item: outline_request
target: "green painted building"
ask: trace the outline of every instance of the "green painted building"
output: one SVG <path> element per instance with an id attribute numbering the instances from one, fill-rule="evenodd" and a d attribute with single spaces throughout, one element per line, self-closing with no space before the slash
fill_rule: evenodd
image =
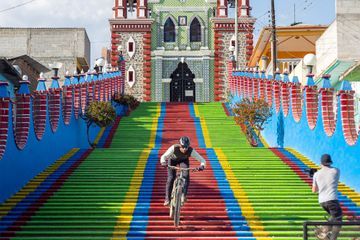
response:
<path id="1" fill-rule="evenodd" d="M 229 59 L 237 50 L 237 62 L 239 66 L 245 66 L 252 53 L 252 32 L 254 20 L 250 16 L 249 0 L 238 0 L 238 38 L 236 39 L 234 30 L 235 20 L 228 17 L 229 4 L 227 0 L 115 0 L 114 15 L 110 21 L 112 36 L 112 64 L 115 68 L 118 64 L 119 55 L 123 56 L 125 60 L 124 78 L 125 82 L 125 92 L 133 95 L 142 101 L 169 102 L 200 102 L 221 101 L 226 99 L 229 84 L 227 74 Z"/>

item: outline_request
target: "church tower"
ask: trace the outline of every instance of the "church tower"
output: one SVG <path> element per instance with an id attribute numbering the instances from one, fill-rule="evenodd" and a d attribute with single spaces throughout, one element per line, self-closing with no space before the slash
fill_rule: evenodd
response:
<path id="1" fill-rule="evenodd" d="M 151 101 L 151 29 L 152 21 L 149 17 L 148 0 L 114 0 L 115 5 L 113 8 L 113 18 L 109 20 L 111 32 L 111 65 L 114 67 L 123 67 L 123 77 L 125 81 L 125 93 L 135 96 L 139 101 Z M 121 61 L 124 61 L 124 66 L 121 65 Z"/>
<path id="2" fill-rule="evenodd" d="M 245 67 L 253 52 L 253 27 L 255 20 L 250 15 L 250 0 L 237 0 L 238 30 L 237 38 L 235 35 L 235 19 L 228 16 L 228 8 L 230 1 L 226 0 L 217 0 L 217 15 L 212 19 L 214 35 L 214 60 L 215 64 L 214 69 L 215 74 L 214 83 L 214 101 L 222 101 L 226 100 L 229 91 L 228 74 L 226 70 L 230 56 L 237 55 L 236 63 L 238 67 Z M 234 54 L 236 50 L 238 54 Z M 237 41 L 237 47 L 235 46 Z"/>

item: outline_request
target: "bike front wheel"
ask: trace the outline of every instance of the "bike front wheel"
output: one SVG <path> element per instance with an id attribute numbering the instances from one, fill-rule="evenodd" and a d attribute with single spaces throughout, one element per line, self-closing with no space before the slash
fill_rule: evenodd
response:
<path id="1" fill-rule="evenodd" d="M 173 211 L 174 211 L 173 216 L 174 214 L 174 226 L 177 227 L 179 226 L 180 220 L 181 205 L 182 187 L 178 187 L 176 190 L 175 197 L 175 204 Z"/>

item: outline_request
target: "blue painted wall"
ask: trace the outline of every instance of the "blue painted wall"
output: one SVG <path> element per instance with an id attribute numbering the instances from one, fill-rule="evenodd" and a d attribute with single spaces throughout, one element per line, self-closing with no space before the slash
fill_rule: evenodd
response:
<path id="1" fill-rule="evenodd" d="M 287 117 L 283 117 L 284 137 L 284 147 L 292 148 L 298 151 L 316 163 L 320 165 L 320 158 L 322 154 L 327 153 L 333 157 L 334 166 L 339 168 L 341 172 L 340 180 L 360 193 L 360 149 L 359 140 L 355 146 L 349 146 L 345 141 L 342 128 L 339 102 L 337 107 L 338 111 L 337 114 L 336 129 L 332 137 L 328 137 L 325 133 L 322 120 L 321 105 L 321 100 L 318 107 L 319 111 L 316 127 L 312 130 L 309 128 L 306 116 L 306 108 L 304 107 L 302 112 L 302 116 L 299 122 L 296 122 L 293 117 L 291 108 Z M 277 140 L 278 135 L 277 132 L 279 121 L 279 114 L 274 114 L 270 123 L 266 127 L 263 133 L 263 136 L 270 146 L 278 147 Z"/>
<path id="2" fill-rule="evenodd" d="M 10 110 L 8 136 L 6 150 L 4 155 L 0 161 L 0 204 L 17 192 L 33 178 L 40 173 L 73 148 L 89 148 L 86 132 L 86 122 L 80 118 L 76 120 L 73 113 L 69 125 L 65 125 L 63 120 L 62 111 L 60 109 L 60 119 L 57 131 L 53 133 L 50 126 L 49 116 L 47 114 L 47 119 L 45 132 L 41 141 L 37 140 L 34 129 L 32 115 L 30 119 L 30 130 L 27 145 L 23 150 L 19 150 L 16 146 L 14 138 L 12 119 L 13 117 L 11 109 Z M 101 129 L 94 124 L 90 128 L 90 136 L 93 141 Z M 118 115 L 124 115 L 126 108 L 121 105 L 116 105 L 116 111 Z"/>
<path id="3" fill-rule="evenodd" d="M 273 115 L 270 122 L 266 125 L 262 135 L 267 142 L 272 147 L 278 147 L 293 148 L 319 165 L 320 165 L 320 158 L 322 154 L 327 153 L 331 155 L 334 163 L 333 166 L 338 167 L 341 173 L 340 180 L 360 193 L 360 147 L 359 140 L 355 146 L 349 146 L 346 142 L 343 134 L 340 111 L 340 105 L 338 99 L 336 129 L 332 137 L 328 137 L 325 133 L 322 121 L 321 104 L 321 99 L 320 99 L 318 108 L 319 110 L 316 127 L 312 130 L 309 128 L 306 116 L 305 102 L 303 103 L 302 116 L 299 122 L 296 122 L 292 115 L 291 103 L 288 116 L 284 116 L 282 110 L 277 114 L 273 107 Z M 240 96 L 235 96 L 233 100 L 235 102 L 240 100 Z"/>

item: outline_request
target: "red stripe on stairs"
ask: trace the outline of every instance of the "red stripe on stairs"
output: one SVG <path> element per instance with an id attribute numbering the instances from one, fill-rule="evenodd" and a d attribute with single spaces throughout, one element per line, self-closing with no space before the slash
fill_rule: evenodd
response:
<path id="1" fill-rule="evenodd" d="M 183 207 L 181 213 L 181 222 L 177 230 L 169 216 L 169 209 L 163 206 L 165 191 L 165 187 L 167 176 L 167 171 L 158 164 L 156 170 L 152 199 L 149 211 L 149 216 L 146 237 L 146 239 L 157 239 L 161 238 L 168 239 L 179 239 L 179 237 L 190 239 L 204 238 L 213 239 L 216 237 L 224 239 L 236 239 L 236 232 L 232 229 L 230 220 L 227 213 L 225 202 L 220 193 L 219 188 L 209 161 L 207 161 L 207 166 L 206 171 L 202 172 L 191 173 L 191 181 L 188 194 L 188 201 Z M 164 122 L 162 140 L 162 147 L 159 152 L 159 158 L 166 151 L 168 147 L 177 142 L 181 136 L 190 136 L 191 144 L 206 160 L 207 158 L 205 151 L 197 148 L 198 144 L 196 133 L 196 127 L 190 114 L 188 104 L 167 104 Z M 191 159 L 190 166 L 196 166 L 200 164 L 195 160 Z"/>

